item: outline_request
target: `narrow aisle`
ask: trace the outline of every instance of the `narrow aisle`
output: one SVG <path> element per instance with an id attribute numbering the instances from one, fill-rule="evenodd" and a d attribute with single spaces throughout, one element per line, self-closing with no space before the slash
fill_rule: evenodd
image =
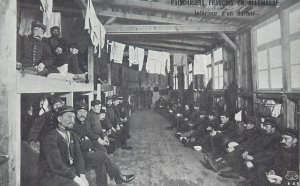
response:
<path id="1" fill-rule="evenodd" d="M 226 179 L 219 176 L 214 172 L 204 168 L 200 161 L 203 160 L 203 154 L 184 147 L 174 136 L 174 131 L 165 130 L 165 127 L 169 125 L 168 121 L 160 115 L 150 110 L 137 110 L 133 115 L 131 122 L 131 138 L 129 141 L 129 145 L 133 147 L 133 150 L 129 151 L 118 149 L 114 154 L 113 160 L 121 169 L 125 173 L 132 173 L 136 174 L 136 179 L 131 183 L 126 185 L 143 186 L 197 186 L 201 185 L 206 186 L 234 186 L 236 185 L 234 181 L 230 179 Z"/>

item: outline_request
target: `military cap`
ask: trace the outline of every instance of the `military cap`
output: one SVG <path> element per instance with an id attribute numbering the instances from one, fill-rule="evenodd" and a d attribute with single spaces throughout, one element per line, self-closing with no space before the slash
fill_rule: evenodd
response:
<path id="1" fill-rule="evenodd" d="M 216 111 L 212 110 L 214 111 L 210 111 L 209 110 L 208 115 L 216 116 L 217 115 Z"/>
<path id="2" fill-rule="evenodd" d="M 78 110 L 83 109 L 88 111 L 88 105 L 84 103 L 80 102 L 81 103 L 77 103 L 75 109 Z"/>
<path id="3" fill-rule="evenodd" d="M 118 96 L 117 95 L 113 95 L 112 97 L 113 101 L 117 100 L 118 98 Z"/>
<path id="4" fill-rule="evenodd" d="M 201 115 L 207 115 L 207 112 L 203 110 L 202 110 L 198 113 Z"/>
<path id="5" fill-rule="evenodd" d="M 100 100 L 92 100 L 91 102 L 91 106 L 94 106 L 102 103 L 101 102 Z"/>
<path id="6" fill-rule="evenodd" d="M 125 98 L 121 96 L 120 97 L 119 95 L 118 100 L 123 100 Z"/>
<path id="7" fill-rule="evenodd" d="M 74 48 L 79 49 L 78 46 L 77 42 L 72 42 L 69 44 L 69 48 Z"/>
<path id="8" fill-rule="evenodd" d="M 31 28 L 33 29 L 35 27 L 39 27 L 40 28 L 45 32 L 46 31 L 46 27 L 42 22 L 38 21 L 33 21 L 31 24 Z"/>
<path id="9" fill-rule="evenodd" d="M 54 26 L 50 28 L 50 31 L 52 31 L 56 29 L 60 30 L 61 29 L 57 26 Z"/>
<path id="10" fill-rule="evenodd" d="M 54 103 L 62 102 L 62 99 L 60 97 L 56 96 L 52 97 L 50 100 L 51 104 L 56 104 Z"/>
<path id="11" fill-rule="evenodd" d="M 229 117 L 229 113 L 228 112 L 224 112 L 219 115 L 222 116 Z"/>
<path id="12" fill-rule="evenodd" d="M 246 123 L 249 124 L 250 123 L 255 125 L 257 122 L 257 118 L 254 116 L 247 116 Z"/>
<path id="13" fill-rule="evenodd" d="M 58 110 L 58 114 L 61 115 L 67 112 L 71 112 L 75 113 L 75 111 L 73 107 L 71 106 L 61 106 L 63 107 L 59 107 Z"/>
<path id="14" fill-rule="evenodd" d="M 285 129 L 282 133 L 282 135 L 286 135 L 291 136 L 295 138 L 298 138 L 299 134 L 300 133 L 296 130 L 292 129 Z"/>

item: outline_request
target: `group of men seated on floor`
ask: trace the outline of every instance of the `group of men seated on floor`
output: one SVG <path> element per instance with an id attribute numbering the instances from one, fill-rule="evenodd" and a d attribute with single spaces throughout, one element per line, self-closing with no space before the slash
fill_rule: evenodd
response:
<path id="1" fill-rule="evenodd" d="M 247 116 L 241 121 L 231 120 L 228 113 L 224 112 L 219 114 L 214 111 L 207 111 L 201 110 L 197 104 L 192 105 L 186 104 L 182 107 L 180 102 L 173 104 L 161 97 L 156 103 L 156 110 L 166 116 L 172 124 L 166 129 L 176 129 L 175 135 L 181 142 L 186 147 L 205 153 L 203 165 L 207 168 L 219 173 L 220 176 L 230 178 L 239 179 L 242 185 L 260 186 L 275 185 L 282 185 L 286 186 L 299 184 L 299 159 L 298 131 L 291 129 L 280 130 L 278 121 L 275 117 L 260 118 L 252 116 Z"/>
<path id="2" fill-rule="evenodd" d="M 101 186 L 105 186 L 108 184 L 107 175 L 118 184 L 131 182 L 135 177 L 133 174 L 129 175 L 122 174 L 119 169 L 112 161 L 110 157 L 118 147 L 129 151 L 133 148 L 127 145 L 127 141 L 130 137 L 129 131 L 130 127 L 130 112 L 129 107 L 122 97 L 115 96 L 106 98 L 106 104 L 102 104 L 100 100 L 93 100 L 91 103 L 91 109 L 89 110 L 88 105 L 84 103 L 77 103 L 75 107 L 63 105 L 62 101 L 59 97 L 55 96 L 50 101 L 49 106 L 45 106 L 45 102 L 41 103 L 42 108 L 45 112 L 35 117 L 32 111 L 32 106 L 28 108 L 26 112 L 22 113 L 22 140 L 26 142 L 34 151 L 39 152 L 39 165 L 36 185 L 51 186 L 88 186 L 89 184 L 85 176 L 85 172 L 92 169 L 96 172 L 96 185 Z"/>
<path id="3" fill-rule="evenodd" d="M 56 26 L 50 28 L 51 37 L 45 39 L 43 36 L 46 30 L 46 26 L 39 21 L 33 21 L 31 25 L 31 34 L 22 36 L 18 35 L 17 40 L 17 59 L 16 68 L 23 72 L 32 74 L 36 75 L 47 76 L 51 73 L 59 73 L 64 75 L 68 74 L 84 74 L 84 72 L 87 72 L 87 66 L 84 64 L 79 64 L 78 53 L 79 55 L 79 48 L 77 42 L 72 42 L 68 44 L 66 40 L 60 37 L 60 28 Z M 84 76 L 76 75 L 78 76 L 73 76 L 73 80 L 77 82 L 85 82 Z M 82 59 L 80 62 L 83 63 Z"/>

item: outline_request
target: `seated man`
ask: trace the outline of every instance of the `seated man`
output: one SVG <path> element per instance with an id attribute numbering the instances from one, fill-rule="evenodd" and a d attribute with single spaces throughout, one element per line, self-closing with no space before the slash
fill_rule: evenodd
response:
<path id="1" fill-rule="evenodd" d="M 62 52 L 66 52 L 67 47 L 67 43 L 66 40 L 60 37 L 61 33 L 60 35 L 60 28 L 58 26 L 54 26 L 50 28 L 51 37 L 47 38 L 44 39 L 44 40 L 50 47 L 53 53 L 55 52 L 57 46 L 61 46 Z"/>
<path id="2" fill-rule="evenodd" d="M 183 120 L 183 113 L 182 115 L 183 111 L 182 106 L 180 102 L 176 103 L 173 109 L 173 111 L 170 115 L 170 118 L 171 126 L 170 126 L 165 129 L 170 129 L 177 128 L 178 124 L 179 121 L 182 120 Z"/>
<path id="3" fill-rule="evenodd" d="M 33 21 L 31 27 L 32 33 L 28 36 L 22 36 L 22 37 L 19 41 L 21 42 L 17 44 L 17 70 L 22 70 L 23 72 L 37 75 L 46 76 L 49 74 L 47 67 L 53 63 L 52 54 L 50 47 L 44 42 L 42 40 L 43 35 L 46 30 L 46 26 L 41 23 L 42 22 L 37 21 Z"/>
<path id="4" fill-rule="evenodd" d="M 79 67 L 79 63 L 78 59 L 79 49 L 78 44 L 75 42 L 71 42 L 69 46 L 69 51 L 66 51 L 66 52 L 64 56 L 66 61 L 66 64 L 68 64 L 68 72 L 74 74 L 82 74 L 82 70 Z"/>
<path id="5" fill-rule="evenodd" d="M 267 185 L 282 185 L 286 186 L 291 185 L 299 185 L 299 158 L 298 131 L 290 129 L 286 129 L 281 135 L 282 139 L 280 148 L 278 150 L 275 154 L 274 160 L 269 164 L 259 168 L 255 177 L 254 181 L 257 181 L 253 184 L 260 186 Z"/>
<path id="6" fill-rule="evenodd" d="M 130 109 L 128 104 L 126 104 L 125 100 L 124 102 L 124 97 L 118 97 L 118 101 L 119 103 L 117 107 L 118 109 L 118 111 L 120 115 L 120 119 L 124 127 L 126 137 L 129 139 L 131 137 L 130 134 Z"/>
<path id="7" fill-rule="evenodd" d="M 102 186 L 107 185 L 107 173 L 111 179 L 114 179 L 117 184 L 127 183 L 133 180 L 135 176 L 133 175 L 122 175 L 118 167 L 112 163 L 110 159 L 107 154 L 103 151 L 97 151 L 93 145 L 87 133 L 86 123 L 85 123 L 88 111 L 88 106 L 83 103 L 78 103 L 76 106 L 77 113 L 76 116 L 76 120 L 74 126 L 72 130 L 78 135 L 81 149 L 86 165 L 86 168 L 91 168 L 95 169 L 96 175 L 96 182 L 98 186 Z"/>
<path id="8" fill-rule="evenodd" d="M 73 132 L 68 129 L 72 129 L 75 121 L 75 111 L 72 107 L 68 106 L 64 106 L 59 108 L 58 124 L 57 127 L 49 132 L 43 141 L 42 151 L 45 154 L 46 160 L 40 163 L 42 164 L 39 166 L 44 168 L 45 174 L 41 177 L 40 181 L 40 185 L 49 186 L 87 186 L 89 185 L 84 173 L 84 162 L 81 151 L 79 141 L 77 135 Z"/>

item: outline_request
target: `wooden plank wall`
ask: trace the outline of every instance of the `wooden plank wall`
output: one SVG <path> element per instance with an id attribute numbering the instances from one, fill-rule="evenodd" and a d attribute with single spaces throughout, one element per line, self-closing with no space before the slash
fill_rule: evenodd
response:
<path id="1" fill-rule="evenodd" d="M 1 107 L 0 112 L 0 155 L 5 154 L 9 156 L 9 162 L 0 166 L 0 185 L 9 186 L 20 185 L 20 141 L 21 143 L 20 134 L 20 95 L 16 93 L 16 22 L 16 0 L 2 0 L 0 3 L 0 52 L 0 103 Z"/>
<path id="2" fill-rule="evenodd" d="M 245 93 L 243 97 L 238 99 L 238 106 L 246 106 L 248 114 L 253 114 L 253 101 L 252 97 L 253 93 L 253 89 L 252 68 L 252 61 L 251 40 L 251 36 L 250 31 L 246 31 L 236 36 L 235 40 L 237 47 L 238 51 L 236 54 L 235 65 L 234 63 L 235 72 L 234 77 L 236 78 L 238 85 L 239 88 L 243 90 L 244 94 Z"/>

